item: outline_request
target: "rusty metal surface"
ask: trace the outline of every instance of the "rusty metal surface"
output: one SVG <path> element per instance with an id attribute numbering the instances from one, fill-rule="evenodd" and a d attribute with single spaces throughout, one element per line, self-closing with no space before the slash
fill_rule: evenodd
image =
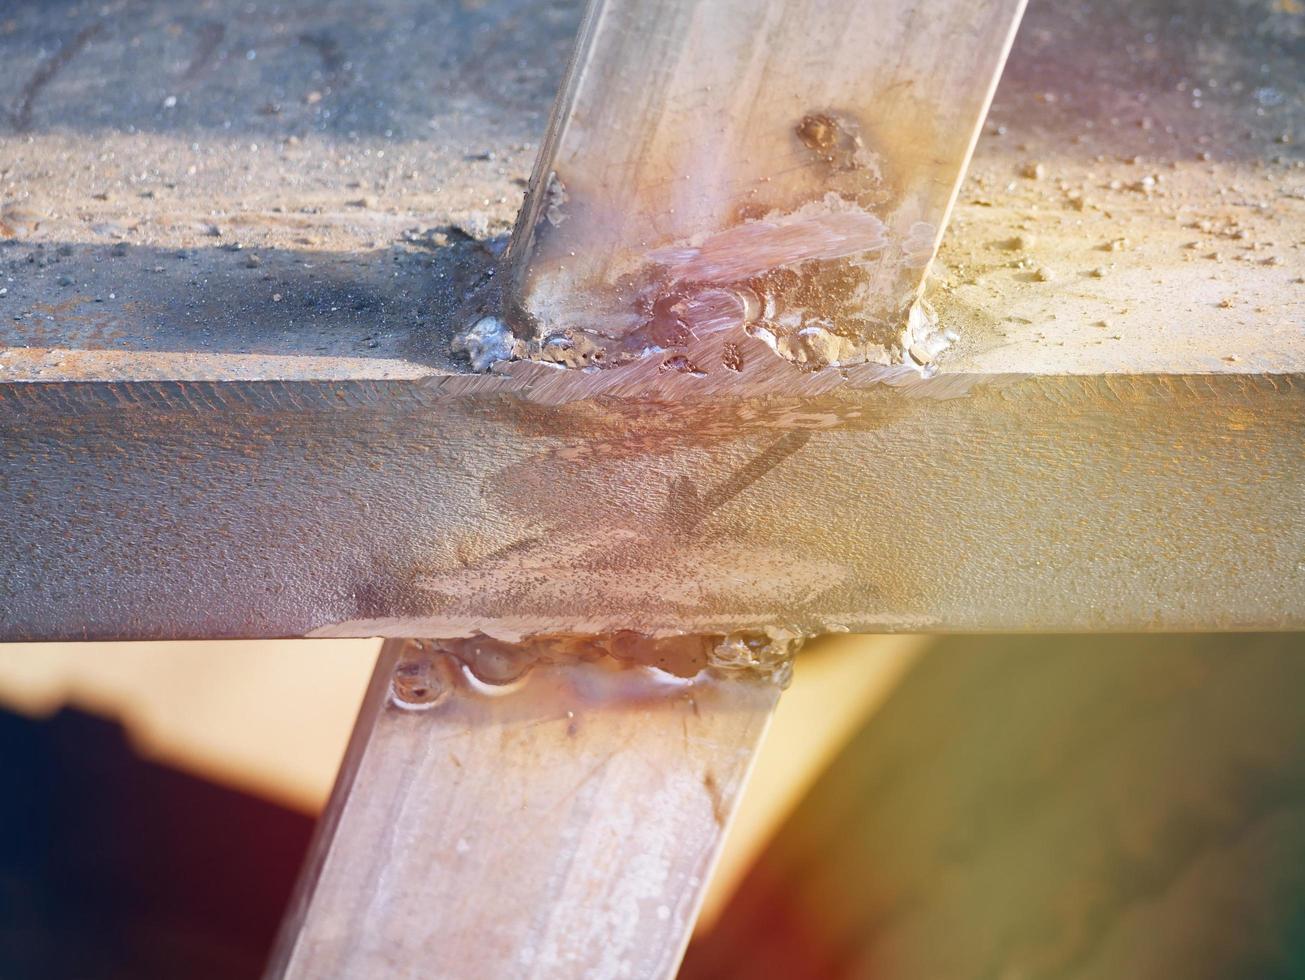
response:
<path id="1" fill-rule="evenodd" d="M 626 629 L 717 633 L 776 624 L 800 630 L 1305 627 L 1304 185 L 1301 63 L 1305 16 L 1279 3 L 1034 5 L 1024 24 L 934 273 L 933 303 L 959 336 L 931 379 L 857 371 L 809 373 L 756 356 L 737 379 L 577 372 L 519 364 L 497 376 L 470 376 L 447 342 L 476 308 L 516 209 L 579 13 L 574 3 L 289 3 L 264 11 L 218 0 L 179 10 L 133 5 L 16 3 L 0 15 L 0 81 L 9 111 L 0 154 L 0 638 L 9 639 L 356 634 L 425 635 Z"/>

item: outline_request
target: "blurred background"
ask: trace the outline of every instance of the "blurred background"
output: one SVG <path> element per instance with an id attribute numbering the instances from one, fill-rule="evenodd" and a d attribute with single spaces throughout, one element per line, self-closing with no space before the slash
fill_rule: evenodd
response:
<path id="1" fill-rule="evenodd" d="M 1302 977 L 1305 971 L 1305 643 L 1297 635 L 1214 636 L 834 637 L 812 644 L 801 657 L 726 845 L 682 977 L 993 977 Z M 378 649 L 377 641 L 317 641 L 0 646 L 0 978 L 258 977 L 320 808 L 328 794 Z"/>

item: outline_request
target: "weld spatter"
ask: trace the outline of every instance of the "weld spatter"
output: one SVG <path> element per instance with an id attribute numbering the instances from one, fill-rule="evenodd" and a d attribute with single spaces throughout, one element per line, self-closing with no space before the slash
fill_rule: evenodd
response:
<path id="1" fill-rule="evenodd" d="M 445 654 L 429 645 L 416 641 L 409 641 L 405 645 L 391 678 L 390 693 L 391 704 L 402 710 L 417 712 L 433 709 L 447 699 L 455 687 L 454 667 Z"/>
<path id="2" fill-rule="evenodd" d="M 802 144 L 832 167 L 842 170 L 857 169 L 858 157 L 863 150 L 863 142 L 855 122 L 826 112 L 816 112 L 805 115 L 795 127 L 795 132 Z"/>
<path id="3" fill-rule="evenodd" d="M 529 644 L 511 643 L 486 636 L 477 636 L 459 641 L 445 641 L 451 645 L 446 647 L 475 679 L 483 684 L 493 687 L 510 685 L 522 679 L 535 665 L 539 652 L 535 647 Z"/>

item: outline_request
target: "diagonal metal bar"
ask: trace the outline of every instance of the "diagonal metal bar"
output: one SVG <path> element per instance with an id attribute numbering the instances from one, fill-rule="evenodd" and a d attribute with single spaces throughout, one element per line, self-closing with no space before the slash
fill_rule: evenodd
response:
<path id="1" fill-rule="evenodd" d="M 390 640 L 383 649 L 334 793 L 325 813 L 268 973 L 269 978 L 388 976 L 671 977 L 683 954 L 715 855 L 780 689 L 760 675 L 683 680 L 645 668 L 600 661 L 529 667 L 518 661 L 530 651 L 515 650 L 515 668 L 504 674 L 501 647 L 492 667 L 473 658 L 463 664 L 425 644 Z"/>
<path id="2" fill-rule="evenodd" d="M 767 337 L 781 355 L 809 364 L 906 355 L 927 345 L 926 327 L 908 325 L 1023 10 L 1025 0 L 968 0 L 933 6 L 909 0 L 851 0 L 835 4 L 797 0 L 596 0 L 591 4 L 514 234 L 508 315 L 544 358 L 609 365 L 657 351 L 659 363 L 689 364 L 698 374 L 735 370 L 744 329 Z"/>

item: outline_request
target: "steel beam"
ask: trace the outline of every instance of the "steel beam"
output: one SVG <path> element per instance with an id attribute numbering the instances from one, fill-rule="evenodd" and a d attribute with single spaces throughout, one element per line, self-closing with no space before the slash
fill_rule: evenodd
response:
<path id="1" fill-rule="evenodd" d="M 424 644 L 389 641 L 383 649 L 336 787 L 322 821 L 267 974 L 269 980 L 370 976 L 673 977 L 685 950 L 717 852 L 779 693 L 778 685 L 761 676 L 675 678 L 656 671 L 622 669 L 609 660 L 533 666 L 519 660 L 509 676 L 472 658 L 464 664 Z"/>
<path id="2" fill-rule="evenodd" d="M 0 367 L 0 639 L 609 633 L 729 633 L 779 625 L 789 630 L 1284 628 L 1305 626 L 1304 205 L 1298 15 L 1249 3 L 1172 10 L 1168 3 L 1036 4 L 1023 26 L 925 294 L 950 345 L 921 363 L 850 363 L 813 372 L 751 337 L 738 371 L 674 372 L 646 360 L 590 373 L 520 360 L 477 375 L 452 350 L 453 335 L 489 308 L 497 266 L 580 13 L 573 7 L 518 2 L 471 10 L 387 1 L 364 26 L 349 3 L 288 3 L 255 33 L 230 2 L 214 5 L 226 38 L 206 56 L 199 27 L 164 9 L 128 12 L 49 69 L 48 60 L 101 16 L 88 5 L 55 25 L 39 5 L 22 6 L 1 42 L 0 81 L 12 92 L 39 82 L 4 145 Z M 125 54 L 133 39 L 158 74 L 137 79 Z"/>

